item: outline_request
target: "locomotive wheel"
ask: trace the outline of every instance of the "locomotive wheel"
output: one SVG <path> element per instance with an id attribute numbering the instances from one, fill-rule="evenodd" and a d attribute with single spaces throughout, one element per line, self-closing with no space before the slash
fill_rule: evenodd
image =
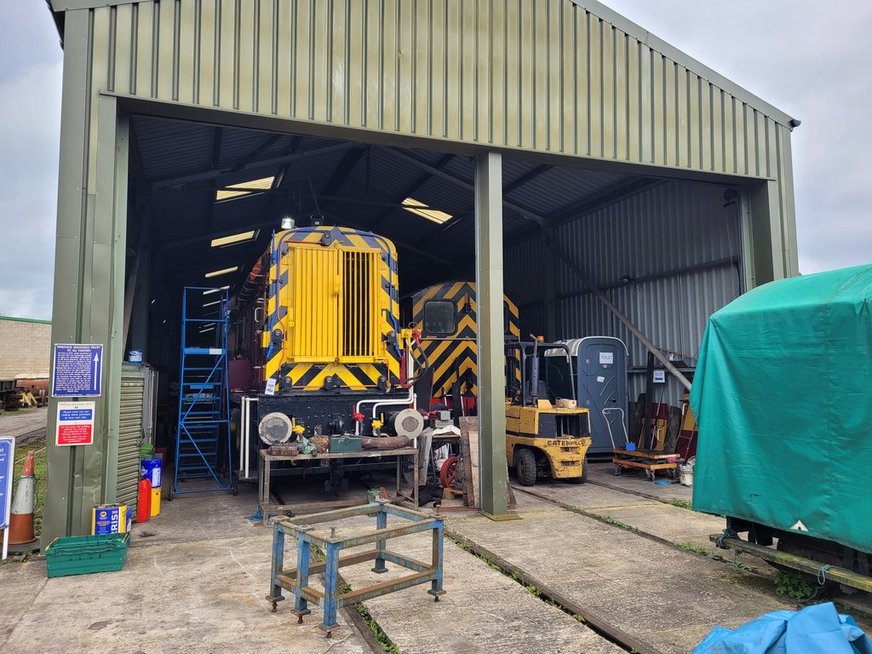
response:
<path id="1" fill-rule="evenodd" d="M 451 456 L 443 462 L 439 474 L 443 488 L 451 488 L 456 478 L 457 469 L 459 462 L 459 457 L 455 456 Z"/>

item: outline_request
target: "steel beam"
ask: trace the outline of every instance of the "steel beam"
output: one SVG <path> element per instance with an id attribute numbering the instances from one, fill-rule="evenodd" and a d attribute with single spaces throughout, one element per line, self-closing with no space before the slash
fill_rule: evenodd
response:
<path id="1" fill-rule="evenodd" d="M 452 183 L 460 187 L 475 191 L 477 184 L 472 184 L 466 180 L 430 165 L 403 151 L 393 148 L 386 148 L 385 151 L 410 164 L 430 172 L 435 176 Z M 513 202 L 507 201 L 503 201 L 504 206 L 539 224 L 545 224 L 546 217 L 533 211 L 533 210 Z M 500 188 L 500 196 L 502 199 L 502 188 Z"/>
<path id="2" fill-rule="evenodd" d="M 503 287 L 503 224 L 502 161 L 500 153 L 488 152 L 476 157 L 475 178 L 475 222 L 476 274 L 478 313 L 477 346 L 478 369 L 481 509 L 484 513 L 496 516 L 507 514 L 507 466 L 505 450 L 505 401 Z"/>
<path id="3" fill-rule="evenodd" d="M 317 148 L 312 150 L 294 153 L 264 160 L 251 161 L 238 170 L 231 168 L 223 170 L 213 170 L 193 172 L 185 174 L 152 180 L 152 189 L 156 189 L 187 185 L 193 183 L 211 181 L 229 173 L 271 167 L 310 157 L 314 157 L 322 155 L 345 151 L 350 149 L 366 147 L 357 143 L 349 142 Z"/>
<path id="4" fill-rule="evenodd" d="M 790 242 L 793 237 L 792 233 L 785 234 L 783 220 L 783 208 L 781 202 L 778 182 L 770 180 L 762 182 L 749 191 L 750 207 L 750 232 L 749 236 L 754 249 L 753 266 L 757 285 L 791 276 L 796 273 L 797 268 L 795 250 L 791 253 Z"/>

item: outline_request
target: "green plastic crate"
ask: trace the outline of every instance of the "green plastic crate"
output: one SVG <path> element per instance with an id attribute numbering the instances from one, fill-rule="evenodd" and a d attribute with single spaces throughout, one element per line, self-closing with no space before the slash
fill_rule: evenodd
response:
<path id="1" fill-rule="evenodd" d="M 129 533 L 104 535 L 64 537 L 54 539 L 45 552 L 48 578 L 92 573 L 117 571 L 122 569 L 128 549 Z"/>

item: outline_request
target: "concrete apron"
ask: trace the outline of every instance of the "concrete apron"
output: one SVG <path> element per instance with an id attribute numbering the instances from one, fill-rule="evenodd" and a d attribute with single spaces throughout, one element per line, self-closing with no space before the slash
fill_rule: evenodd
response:
<path id="1" fill-rule="evenodd" d="M 680 551 L 669 545 L 644 538 L 637 534 L 558 507 L 522 493 L 518 493 L 518 512 L 524 520 L 496 523 L 479 516 L 452 516 L 447 524 L 456 533 L 527 573 L 537 587 L 567 597 L 600 620 L 638 638 L 650 651 L 665 652 L 688 652 L 716 625 L 735 627 L 768 611 L 796 607 L 754 587 L 760 580 L 700 556 Z M 553 490 L 570 490 L 570 486 L 554 484 Z M 586 487 L 572 487 L 572 493 L 583 493 Z"/>
<path id="2" fill-rule="evenodd" d="M 300 626 L 291 612 L 294 600 L 289 595 L 274 614 L 264 596 L 268 593 L 272 531 L 246 519 L 255 506 L 254 495 L 244 492 L 237 498 L 222 494 L 183 497 L 162 504 L 162 515 L 135 527 L 125 567 L 119 572 L 47 579 L 44 561 L 0 566 L 0 584 L 4 598 L 0 605 L 0 651 L 11 654 L 38 652 L 50 653 L 145 652 L 185 651 L 194 653 L 219 651 L 248 652 L 278 651 L 365 654 L 372 649 L 340 610 L 339 627 L 328 641 L 318 627 L 322 614 L 317 606 Z M 445 594 L 437 604 L 427 592 L 427 584 L 365 602 L 367 610 L 405 654 L 451 652 L 617 652 L 621 650 L 563 612 L 535 598 L 520 585 L 448 541 L 445 548 Z M 356 588 L 386 580 L 386 575 L 372 574 L 369 563 L 342 569 L 343 576 Z M 417 535 L 389 545 L 400 551 L 427 561 L 430 544 L 429 535 Z M 390 563 L 388 576 L 407 573 Z"/>
<path id="3" fill-rule="evenodd" d="M 606 654 L 625 651 L 563 611 L 538 599 L 520 584 L 446 539 L 444 550 L 444 594 L 437 603 L 427 592 L 429 583 L 364 602 L 365 607 L 390 639 L 405 654 L 515 653 L 528 654 L 533 652 Z M 355 589 L 410 574 L 405 568 L 388 563 L 388 573 L 373 575 L 368 564 L 341 569 L 342 577 Z M 423 561 L 430 561 L 431 546 L 429 533 L 389 540 L 387 548 Z M 360 527 L 363 523 L 349 521 L 348 528 Z M 402 521 L 389 521 L 389 526 L 398 525 Z M 341 528 L 336 535 L 345 538 Z M 307 620 L 317 617 L 317 610 Z"/>

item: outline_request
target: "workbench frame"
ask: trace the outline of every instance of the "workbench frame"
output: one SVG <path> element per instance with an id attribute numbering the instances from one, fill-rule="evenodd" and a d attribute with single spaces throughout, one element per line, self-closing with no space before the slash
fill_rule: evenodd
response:
<path id="1" fill-rule="evenodd" d="M 262 521 L 265 526 L 268 522 L 270 514 L 304 508 L 307 503 L 285 504 L 272 503 L 270 490 L 272 463 L 278 461 L 289 461 L 293 462 L 308 461 L 362 459 L 370 459 L 384 457 L 396 457 L 396 495 L 412 501 L 415 509 L 419 505 L 418 490 L 419 480 L 417 460 L 418 447 L 406 447 L 387 450 L 365 450 L 353 452 L 330 452 L 310 454 L 300 454 L 295 456 L 270 454 L 265 448 L 258 451 L 258 489 L 259 505 L 263 516 Z M 413 486 L 411 495 L 407 495 L 402 492 L 402 484 L 401 469 L 402 459 L 407 456 L 413 457 Z M 317 504 L 323 507 L 323 502 Z"/>
<path id="2" fill-rule="evenodd" d="M 437 601 L 445 592 L 443 588 L 443 518 L 395 506 L 383 499 L 366 505 L 309 515 L 292 520 L 284 517 L 277 518 L 274 523 L 270 592 L 266 599 L 272 603 L 272 612 L 276 611 L 278 602 L 283 600 L 282 589 L 294 593 L 295 605 L 293 611 L 301 624 L 304 616 L 311 613 L 307 602 L 323 603 L 323 617 L 320 626 L 329 638 L 338 625 L 335 615 L 340 608 L 417 585 L 429 582 L 432 587 L 427 591 Z M 354 590 L 341 590 L 339 586 L 339 567 L 375 560 L 372 572 L 379 573 L 387 572 L 386 562 L 390 562 L 411 570 L 413 574 Z M 432 531 L 432 557 L 428 564 L 387 549 L 387 540 L 425 531 Z M 376 518 L 376 528 L 344 539 L 335 536 L 335 528 L 331 529 L 329 536 L 317 534 L 312 525 L 327 523 L 364 515 Z M 288 535 L 297 539 L 296 568 L 283 568 L 285 539 Z M 315 590 L 309 584 L 310 575 L 324 573 L 324 591 Z M 374 548 L 340 557 L 341 550 L 374 543 Z M 311 562 L 312 546 L 319 546 L 325 554 L 325 561 L 316 563 Z M 409 522 L 391 528 L 387 527 L 388 515 L 400 518 Z"/>
<path id="3" fill-rule="evenodd" d="M 657 471 L 668 471 L 670 478 L 674 478 L 678 464 L 677 460 L 679 455 L 675 453 L 657 452 L 645 450 L 638 450 L 614 449 L 612 462 L 615 466 L 616 476 L 624 469 L 640 469 L 645 471 L 646 476 L 650 481 L 654 481 Z"/>

